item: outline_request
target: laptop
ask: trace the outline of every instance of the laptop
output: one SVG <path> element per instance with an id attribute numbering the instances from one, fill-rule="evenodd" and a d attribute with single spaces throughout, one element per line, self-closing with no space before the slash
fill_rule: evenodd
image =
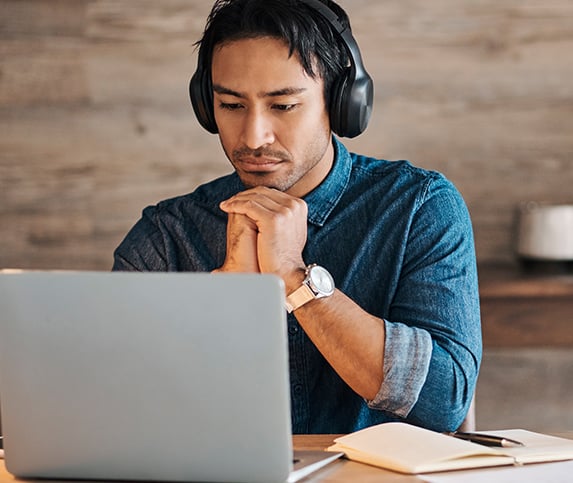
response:
<path id="1" fill-rule="evenodd" d="M 12 271 L 0 271 L 0 387 L 4 456 L 7 470 L 18 477 L 112 480 L 275 482 L 295 481 L 340 456 L 329 452 L 302 452 L 293 456 L 292 445 L 284 286 L 278 276 L 253 274 L 159 273 Z"/>

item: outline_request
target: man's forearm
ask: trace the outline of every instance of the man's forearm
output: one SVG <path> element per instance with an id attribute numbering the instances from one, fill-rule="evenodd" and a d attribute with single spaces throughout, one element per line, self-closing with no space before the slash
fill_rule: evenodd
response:
<path id="1" fill-rule="evenodd" d="M 380 389 L 383 379 L 384 366 L 383 368 L 385 334 L 384 321 L 367 313 L 338 289 L 333 295 L 325 299 L 312 300 L 294 312 L 295 316 L 306 333 L 325 358 L 339 375 L 357 394 L 368 400 L 374 399 Z"/>

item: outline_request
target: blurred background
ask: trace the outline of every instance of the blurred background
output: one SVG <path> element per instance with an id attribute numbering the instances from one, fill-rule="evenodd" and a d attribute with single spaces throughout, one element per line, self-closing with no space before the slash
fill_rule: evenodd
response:
<path id="1" fill-rule="evenodd" d="M 524 201 L 573 204 L 573 0 L 433 0 L 340 0 L 349 15 L 368 70 L 375 80 L 375 105 L 370 126 L 363 135 L 346 143 L 351 150 L 385 159 L 408 159 L 417 165 L 442 172 L 455 183 L 468 203 L 474 226 L 482 290 L 485 354 L 477 395 L 478 427 L 522 427 L 541 430 L 573 429 L 573 283 L 569 274 L 537 276 L 525 272 L 516 253 L 516 208 Z M 231 171 L 216 137 L 205 132 L 195 120 L 188 97 L 188 82 L 197 61 L 193 44 L 201 34 L 212 0 L 0 0 L 0 268 L 73 269 L 110 270 L 114 249 L 148 204 L 193 190 L 199 184 Z"/>

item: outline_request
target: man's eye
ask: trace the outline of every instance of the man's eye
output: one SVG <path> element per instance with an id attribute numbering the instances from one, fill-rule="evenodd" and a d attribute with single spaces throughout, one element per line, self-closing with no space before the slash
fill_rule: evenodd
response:
<path id="1" fill-rule="evenodd" d="M 297 104 L 276 104 L 272 106 L 274 107 L 273 108 L 280 111 L 290 111 L 297 107 Z"/>
<path id="2" fill-rule="evenodd" d="M 236 110 L 241 108 L 242 106 L 241 104 L 237 103 L 224 103 L 222 102 L 218 104 L 220 108 L 226 110 Z"/>

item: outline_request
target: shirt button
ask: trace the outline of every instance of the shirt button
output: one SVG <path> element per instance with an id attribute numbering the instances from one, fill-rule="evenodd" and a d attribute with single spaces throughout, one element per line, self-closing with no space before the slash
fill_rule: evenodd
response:
<path id="1" fill-rule="evenodd" d="M 289 325 L 288 331 L 290 335 L 294 335 L 298 333 L 298 327 L 295 325 L 291 325 L 290 327 Z"/>
<path id="2" fill-rule="evenodd" d="M 293 388 L 294 389 L 294 393 L 296 396 L 300 396 L 301 395 L 303 391 L 303 387 L 302 384 L 295 384 Z"/>

